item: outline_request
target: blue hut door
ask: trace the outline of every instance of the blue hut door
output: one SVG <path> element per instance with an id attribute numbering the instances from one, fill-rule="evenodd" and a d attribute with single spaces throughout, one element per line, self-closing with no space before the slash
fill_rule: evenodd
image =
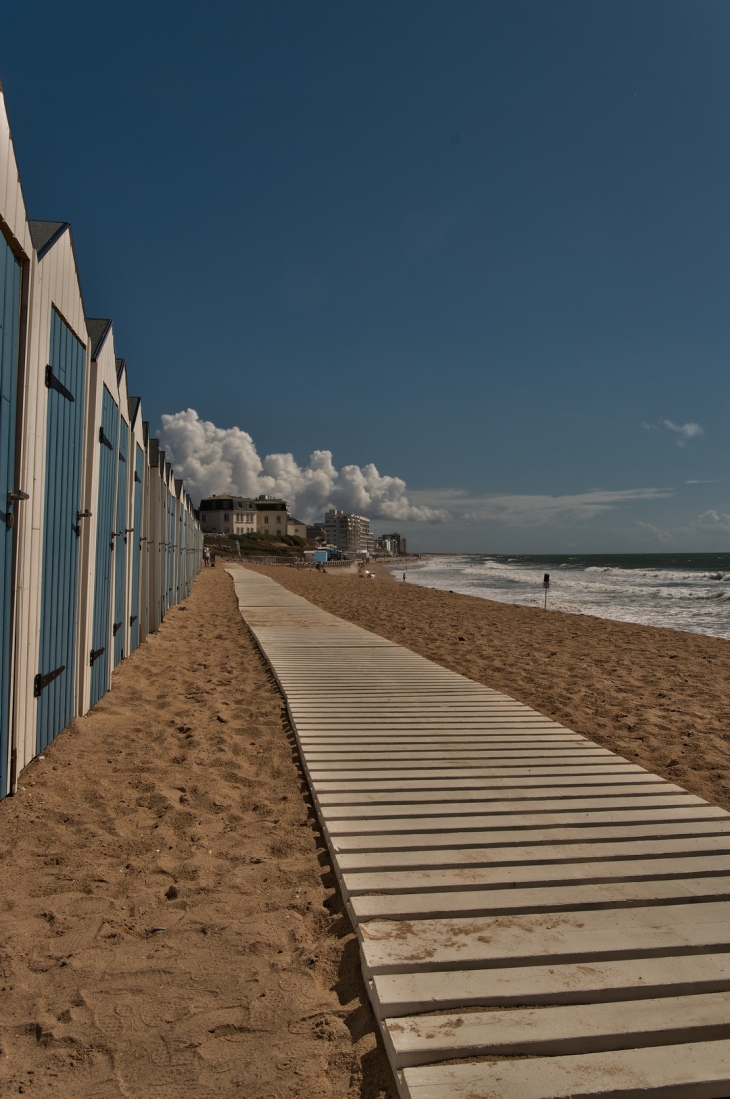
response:
<path id="1" fill-rule="evenodd" d="M 130 609 L 130 652 L 135 650 L 139 646 L 140 609 L 140 579 L 141 545 L 142 493 L 144 469 L 144 454 L 142 449 L 137 443 L 135 451 L 133 530 L 131 535 L 132 561 L 132 585 Z"/>
<path id="2" fill-rule="evenodd" d="M 75 709 L 75 654 L 78 580 L 79 528 L 85 381 L 85 348 L 54 309 L 51 316 L 50 352 L 46 372 L 47 399 L 46 456 L 42 571 L 41 620 L 38 668 L 34 683 L 34 693 L 38 700 L 37 723 L 37 752 L 41 751 L 73 720 Z"/>
<path id="3" fill-rule="evenodd" d="M 165 610 L 169 610 L 172 604 L 172 596 L 174 576 L 174 557 L 173 553 L 174 543 L 174 524 L 175 520 L 174 505 L 174 499 L 167 489 L 167 515 L 166 538 L 166 577 Z"/>
<path id="4" fill-rule="evenodd" d="M 126 422 L 122 417 L 119 446 L 117 484 L 116 527 L 114 540 L 115 548 L 114 621 L 113 625 L 114 645 L 114 668 L 124 658 L 124 650 L 126 603 L 127 538 L 127 504 L 129 428 Z"/>
<path id="5" fill-rule="evenodd" d="M 9 754 L 9 684 L 11 641 L 13 534 L 15 505 L 7 496 L 14 488 L 15 427 L 19 338 L 21 267 L 2 236 L 0 236 L 0 373 L 0 531 L 3 541 L 0 550 L 0 798 L 7 793 Z"/>
<path id="6" fill-rule="evenodd" d="M 90 705 L 94 705 L 107 692 L 109 679 L 109 652 L 111 625 L 112 564 L 114 544 L 115 492 L 117 459 L 118 407 L 109 390 L 104 385 L 102 399 L 102 423 L 99 434 L 99 482 L 97 508 L 97 528 L 92 645 L 90 661 L 92 667 Z"/>
<path id="7" fill-rule="evenodd" d="M 182 572 L 183 550 L 182 504 L 180 500 L 176 505 L 178 514 L 177 529 L 176 571 L 176 602 L 179 603 L 184 596 L 182 589 Z"/>

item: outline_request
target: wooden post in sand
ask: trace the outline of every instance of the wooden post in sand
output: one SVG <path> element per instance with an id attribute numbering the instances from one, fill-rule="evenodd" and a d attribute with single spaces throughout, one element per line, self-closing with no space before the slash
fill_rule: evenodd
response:
<path id="1" fill-rule="evenodd" d="M 547 610 L 547 595 L 550 583 L 549 573 L 545 573 L 543 582 L 544 590 L 544 609 Z"/>

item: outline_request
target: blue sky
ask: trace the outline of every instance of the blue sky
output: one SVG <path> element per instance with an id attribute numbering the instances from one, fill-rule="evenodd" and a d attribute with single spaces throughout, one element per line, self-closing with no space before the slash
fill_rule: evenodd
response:
<path id="1" fill-rule="evenodd" d="M 236 484 L 288 490 L 302 512 L 333 502 L 372 512 L 376 531 L 401 528 L 420 549 L 522 552 L 727 549 L 730 532 L 728 464 L 730 231 L 730 7 L 724 2 L 507 0 L 211 3 L 29 3 L 4 15 L 0 65 L 30 216 L 72 222 L 88 314 L 113 316 L 118 346 L 155 430 L 165 415 L 196 409 L 196 431 L 166 428 L 181 468 L 210 492 L 229 469 L 246 467 Z M 312 451 L 331 451 L 335 474 L 310 463 Z M 292 457 L 253 469 L 259 457 L 284 453 Z"/>

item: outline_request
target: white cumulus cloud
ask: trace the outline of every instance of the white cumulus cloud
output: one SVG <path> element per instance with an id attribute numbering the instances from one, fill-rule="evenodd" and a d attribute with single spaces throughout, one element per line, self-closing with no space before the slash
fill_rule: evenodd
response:
<path id="1" fill-rule="evenodd" d="M 261 459 L 250 434 L 237 427 L 222 428 L 200 418 L 194 408 L 163 416 L 160 439 L 178 475 L 184 478 L 187 489 L 196 501 L 206 495 L 232 493 L 244 496 L 273 495 L 286 498 L 295 517 L 305 521 L 321 519 L 325 509 L 333 507 L 378 519 L 442 522 L 450 517 L 443 508 L 411 504 L 406 493 L 406 483 L 400 478 L 381 474 L 372 462 L 364 466 L 348 465 L 336 470 L 330 450 L 314 450 L 306 466 L 300 466 L 290 453 L 271 454 Z"/>
<path id="2" fill-rule="evenodd" d="M 730 514 L 720 512 L 714 509 L 705 512 L 700 515 L 696 525 L 704 529 L 712 529 L 717 530 L 730 531 Z"/>

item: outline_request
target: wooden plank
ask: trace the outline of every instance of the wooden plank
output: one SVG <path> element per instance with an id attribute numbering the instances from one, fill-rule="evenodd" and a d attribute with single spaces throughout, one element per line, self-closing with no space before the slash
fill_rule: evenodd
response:
<path id="1" fill-rule="evenodd" d="M 727 903 L 701 903 L 612 910 L 591 910 L 578 913 L 537 914 L 518 916 L 413 921 L 409 922 L 374 920 L 358 925 L 366 976 L 381 972 L 398 972 L 552 964 L 587 962 L 642 956 L 647 957 L 675 954 L 725 952 L 730 949 L 730 926 Z"/>
<path id="2" fill-rule="evenodd" d="M 360 835 L 330 835 L 331 849 L 338 858 L 347 853 L 376 852 L 385 858 L 385 853 L 398 851 L 412 853 L 423 849 L 433 854 L 449 849 L 467 849 L 471 847 L 486 853 L 489 848 L 505 852 L 507 848 L 548 848 L 558 844 L 587 846 L 592 845 L 596 851 L 596 857 L 600 857 L 600 847 L 618 842 L 635 842 L 641 838 L 664 840 L 668 837 L 721 836 L 726 842 L 730 842 L 730 822 L 719 820 L 703 822 L 690 821 L 681 823 L 657 822 L 651 825 L 609 825 L 598 827 L 539 829 L 504 829 L 464 831 L 418 832 Z"/>
<path id="3" fill-rule="evenodd" d="M 342 874 L 341 884 L 345 898 L 368 894 L 405 894 L 457 892 L 462 893 L 471 890 L 496 890 L 503 886 L 532 887 L 546 885 L 592 884 L 638 880 L 656 880 L 730 874 L 730 854 L 724 855 L 671 856 L 660 859 L 621 859 L 616 861 L 536 863 L 490 867 L 468 867 L 452 869 L 353 872 Z"/>
<path id="4" fill-rule="evenodd" d="M 506 760 L 531 763 L 555 760 L 562 762 L 573 760 L 580 763 L 586 760 L 602 762 L 621 758 L 604 749 L 560 744 L 559 745 L 535 746 L 530 749 L 514 745 L 488 745 L 423 748 L 407 747 L 370 751 L 364 748 L 311 749 L 307 750 L 307 760 L 313 766 L 320 763 L 341 762 L 349 765 L 394 762 L 405 765 L 414 762 L 436 762 L 453 761 L 458 764 L 463 760 Z"/>
<path id="5" fill-rule="evenodd" d="M 375 766 L 384 768 L 394 766 L 402 770 L 414 766 L 420 769 L 435 768 L 442 770 L 474 765 L 549 766 L 561 764 L 577 766 L 586 763 L 593 765 L 609 765 L 626 762 L 617 757 L 600 749 L 591 750 L 568 746 L 552 748 L 548 746 L 526 752 L 520 748 L 502 747 L 455 748 L 451 751 L 438 749 L 418 751 L 410 749 L 402 751 L 386 751 L 371 753 L 364 751 L 347 752 L 318 750 L 306 752 L 308 766 L 313 770 L 329 768 L 335 765 L 348 767 L 351 771 L 370 770 Z"/>
<path id="6" fill-rule="evenodd" d="M 431 777 L 434 771 L 455 778 L 484 777 L 537 777 L 579 775 L 639 773 L 642 769 L 624 761 L 607 758 L 598 763 L 589 760 L 584 763 L 567 762 L 563 764 L 495 764 L 491 766 L 480 763 L 467 767 L 463 766 L 446 767 L 441 764 L 433 766 L 403 766 L 394 761 L 391 766 L 376 767 L 370 764 L 360 767 L 338 764 L 316 764 L 309 769 L 313 778 L 330 779 L 346 775 L 352 780 L 394 779 L 403 780 Z"/>
<path id="7" fill-rule="evenodd" d="M 368 983 L 368 990 L 377 1018 L 382 1019 L 417 1013 L 484 1007 L 514 1007 L 520 1005 L 586 1004 L 695 994 L 706 992 L 730 991 L 730 952 L 591 962 L 587 964 L 538 965 L 514 968 L 462 970 L 375 975 Z"/>
<path id="8" fill-rule="evenodd" d="M 567 911 L 580 911 L 590 909 L 617 909 L 655 905 L 730 900 L 730 876 L 707 876 L 699 878 L 677 878 L 632 882 L 618 882 L 614 880 L 599 884 L 573 883 L 561 886 L 546 881 L 540 887 L 416 893 L 378 896 L 364 895 L 350 897 L 348 908 L 357 924 L 374 919 L 393 920 L 429 920 Z"/>
<path id="9" fill-rule="evenodd" d="M 716 1099 L 730 1093 L 730 1041 L 724 1040 L 560 1057 L 500 1061 L 490 1064 L 486 1063 L 416 1067 L 403 1070 L 403 1094 L 406 1099 L 513 1099 L 590 1099 L 596 1096 L 609 1096 L 613 1099 L 640 1099 L 654 1095 L 666 1099 Z"/>
<path id="10" fill-rule="evenodd" d="M 518 841 L 521 831 L 542 830 L 548 843 L 555 830 L 562 835 L 564 829 L 584 828 L 592 833 L 601 826 L 623 825 L 676 824 L 683 822 L 699 823 L 718 820 L 730 826 L 730 815 L 720 808 L 708 805 L 686 807 L 621 809 L 585 811 L 581 810 L 547 813 L 527 813 L 497 814 L 487 811 L 465 815 L 420 815 L 387 816 L 358 818 L 331 817 L 329 813 L 324 814 L 329 835 L 336 836 L 371 835 L 409 833 L 439 833 L 508 828 L 514 833 L 513 838 Z"/>
<path id="11" fill-rule="evenodd" d="M 590 863 L 639 858 L 661 859 L 681 855 L 701 855 L 707 857 L 730 854 L 730 835 L 725 834 L 671 838 L 654 838 L 597 843 L 547 844 L 501 848 L 464 847 L 433 850 L 429 848 L 390 851 L 344 852 L 337 853 L 336 862 L 340 874 L 355 871 L 399 872 L 403 870 L 417 870 L 560 863 Z"/>
<path id="12" fill-rule="evenodd" d="M 405 1017 L 389 1020 L 383 1031 L 387 1052 L 396 1068 L 432 1063 L 454 1058 L 534 1056 L 557 1056 L 726 1039 L 730 1030 L 730 991 L 700 994 L 577 1006 L 559 1006 L 420 1017 Z"/>
<path id="13" fill-rule="evenodd" d="M 552 796 L 552 791 L 582 789 L 629 792 L 654 784 L 658 789 L 672 786 L 665 779 L 639 769 L 629 771 L 623 770 L 586 774 L 555 776 L 482 777 L 470 774 L 459 777 L 432 776 L 415 779 L 390 779 L 370 780 L 342 778 L 322 778 L 317 781 L 317 787 L 322 793 L 362 795 L 367 793 L 380 794 L 437 791 L 456 791 L 460 797 L 464 791 L 494 791 L 496 796 L 530 796 L 532 791 L 537 796 Z"/>
<path id="14" fill-rule="evenodd" d="M 319 798 L 320 807 L 328 821 L 385 818 L 410 817 L 415 811 L 424 816 L 475 814 L 504 814 L 508 816 L 524 813 L 547 813 L 551 819 L 565 812 L 575 813 L 581 811 L 598 812 L 616 810 L 664 809 L 701 807 L 724 813 L 697 796 L 681 792 L 669 796 L 663 792 L 632 796 L 561 797 L 502 800 L 496 799 L 486 800 L 476 791 L 471 799 L 465 796 L 462 800 L 452 800 L 453 794 L 445 799 L 443 792 L 414 793 L 410 798 L 402 794 L 393 797 L 391 801 L 371 800 L 374 795 L 363 795 L 361 799 L 349 801 L 343 804 L 337 795 L 324 795 Z"/>

